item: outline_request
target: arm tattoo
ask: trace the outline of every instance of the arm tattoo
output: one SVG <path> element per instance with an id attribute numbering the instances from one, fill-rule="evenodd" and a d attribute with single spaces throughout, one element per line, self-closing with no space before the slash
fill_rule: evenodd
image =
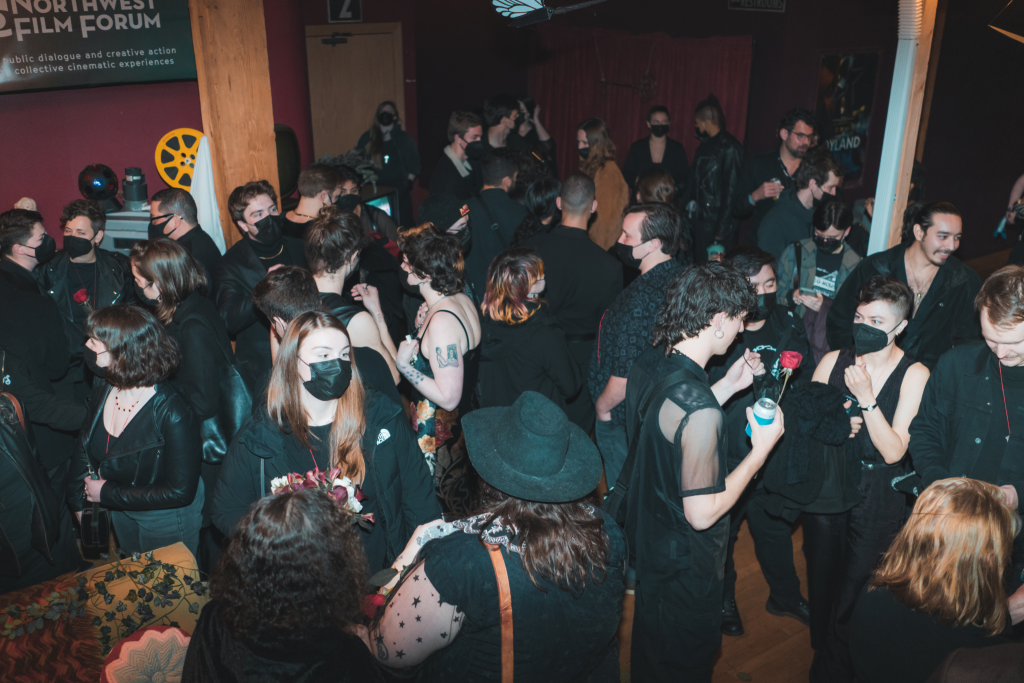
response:
<path id="1" fill-rule="evenodd" d="M 419 384 L 427 378 L 422 373 L 410 366 L 406 368 L 399 368 L 402 373 L 409 381 L 414 386 Z"/>
<path id="2" fill-rule="evenodd" d="M 451 344 L 447 346 L 446 353 L 447 357 L 443 357 L 441 347 L 435 347 L 438 366 L 439 368 L 454 367 L 459 367 L 457 351 L 457 344 Z"/>
<path id="3" fill-rule="evenodd" d="M 377 658 L 382 662 L 388 661 L 389 657 L 388 649 L 385 646 L 383 637 L 380 635 L 379 626 L 374 639 L 377 650 Z"/>

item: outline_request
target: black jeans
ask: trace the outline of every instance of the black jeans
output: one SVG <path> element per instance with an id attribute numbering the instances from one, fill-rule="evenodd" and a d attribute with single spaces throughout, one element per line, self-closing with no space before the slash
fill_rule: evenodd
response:
<path id="1" fill-rule="evenodd" d="M 730 512 L 730 534 L 725 567 L 724 599 L 734 599 L 737 576 L 733 555 L 742 517 L 746 515 L 757 559 L 770 589 L 770 597 L 785 604 L 791 604 L 801 599 L 800 584 L 793 561 L 792 526 L 786 520 L 769 515 L 764 511 L 764 503 L 767 498 L 767 493 L 762 486 L 751 485 L 742 495 Z"/>
<path id="2" fill-rule="evenodd" d="M 902 471 L 899 467 L 864 463 L 862 467 L 859 489 L 864 499 L 849 511 L 832 515 L 804 514 L 803 522 L 811 622 L 811 643 L 815 652 L 810 675 L 810 683 L 852 683 L 855 679 L 849 652 L 849 621 L 860 592 L 905 521 L 906 497 L 891 488 L 891 479 Z"/>
<path id="3" fill-rule="evenodd" d="M 700 580 L 688 572 L 680 581 L 664 584 L 638 582 L 636 589 L 630 665 L 632 681 L 647 683 L 711 683 L 715 656 L 721 645 L 722 595 L 723 579 Z"/>

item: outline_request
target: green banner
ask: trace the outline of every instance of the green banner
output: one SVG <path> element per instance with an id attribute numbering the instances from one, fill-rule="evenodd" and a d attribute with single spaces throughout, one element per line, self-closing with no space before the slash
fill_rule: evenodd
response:
<path id="1" fill-rule="evenodd" d="M 189 79 L 197 78 L 187 0 L 0 0 L 0 93 L 17 91 Z"/>

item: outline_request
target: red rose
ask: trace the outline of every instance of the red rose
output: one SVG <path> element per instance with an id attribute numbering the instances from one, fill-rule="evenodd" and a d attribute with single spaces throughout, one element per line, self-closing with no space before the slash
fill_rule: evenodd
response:
<path id="1" fill-rule="evenodd" d="M 365 615 L 372 619 L 376 617 L 379 610 L 383 608 L 386 603 L 386 599 L 384 595 L 376 594 L 372 594 L 364 597 L 362 604 L 362 609 Z"/>
<path id="2" fill-rule="evenodd" d="M 86 303 L 89 298 L 86 289 L 82 288 L 75 292 L 73 296 L 74 301 L 79 304 Z"/>
<path id="3" fill-rule="evenodd" d="M 799 352 L 791 351 L 783 351 L 781 354 L 781 366 L 786 369 L 792 370 L 798 368 L 803 358 Z"/>

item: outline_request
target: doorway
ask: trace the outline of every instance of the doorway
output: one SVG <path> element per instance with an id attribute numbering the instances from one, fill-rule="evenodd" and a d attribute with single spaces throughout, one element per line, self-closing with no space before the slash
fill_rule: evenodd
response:
<path id="1" fill-rule="evenodd" d="M 337 24 L 306 27 L 306 47 L 310 94 L 314 157 L 343 154 L 355 147 L 360 136 L 368 130 L 377 106 L 386 99 L 395 102 L 400 118 L 405 121 L 401 23 L 378 23 L 374 24 Z"/>

